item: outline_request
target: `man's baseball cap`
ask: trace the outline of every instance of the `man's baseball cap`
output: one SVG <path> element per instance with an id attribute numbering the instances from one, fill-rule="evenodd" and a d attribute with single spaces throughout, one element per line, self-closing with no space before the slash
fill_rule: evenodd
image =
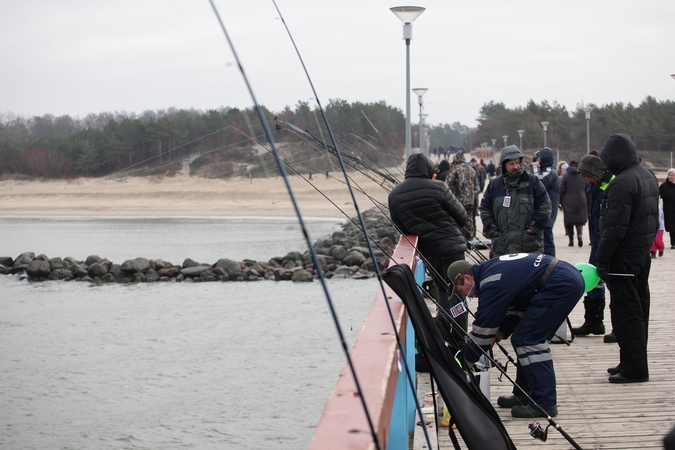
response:
<path id="1" fill-rule="evenodd" d="M 449 298 L 451 298 L 455 295 L 456 291 L 457 280 L 462 277 L 462 275 L 467 268 L 473 264 L 465 260 L 460 260 L 452 263 L 448 268 L 447 273 L 447 277 L 449 281 L 453 284 L 453 288 Z"/>

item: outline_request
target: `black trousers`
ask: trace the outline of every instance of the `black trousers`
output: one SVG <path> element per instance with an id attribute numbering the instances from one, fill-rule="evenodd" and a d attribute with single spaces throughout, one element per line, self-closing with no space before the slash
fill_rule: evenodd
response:
<path id="1" fill-rule="evenodd" d="M 616 253 L 608 267 L 608 273 L 631 274 L 635 276 L 609 276 L 608 285 L 611 297 L 610 305 L 612 324 L 620 350 L 620 365 L 621 373 L 625 376 L 635 378 L 649 377 L 647 357 L 648 328 L 650 305 L 650 294 L 648 281 L 651 264 L 649 248 L 636 252 Z"/>

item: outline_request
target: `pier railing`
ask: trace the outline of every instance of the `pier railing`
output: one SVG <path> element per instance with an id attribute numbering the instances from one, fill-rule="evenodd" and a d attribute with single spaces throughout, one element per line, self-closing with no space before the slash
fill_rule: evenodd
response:
<path id="1" fill-rule="evenodd" d="M 350 353 L 369 413 L 377 434 L 381 449 L 407 450 L 409 433 L 413 432 L 415 421 L 414 393 L 409 386 L 394 333 L 399 333 L 411 374 L 415 377 L 414 356 L 414 333 L 403 304 L 396 294 L 385 285 L 387 298 L 396 323 L 396 331 L 393 330 L 383 294 L 379 289 L 362 330 Z M 361 400 L 358 395 L 350 368 L 345 364 L 335 388 L 328 400 L 324 412 L 309 446 L 311 450 L 349 449 L 358 450 L 373 449 L 373 441 Z M 416 261 L 417 236 L 406 236 L 401 238 L 393 256 L 395 263 L 409 265 L 417 279 L 420 275 Z M 423 269 L 420 264 L 421 274 L 423 278 Z"/>

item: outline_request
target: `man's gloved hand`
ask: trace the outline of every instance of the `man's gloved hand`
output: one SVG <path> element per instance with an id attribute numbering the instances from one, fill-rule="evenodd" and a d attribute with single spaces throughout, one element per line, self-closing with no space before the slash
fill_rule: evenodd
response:
<path id="1" fill-rule="evenodd" d="M 606 282 L 608 281 L 607 268 L 607 263 L 602 263 L 598 262 L 596 269 L 596 271 L 598 275 L 602 280 Z"/>

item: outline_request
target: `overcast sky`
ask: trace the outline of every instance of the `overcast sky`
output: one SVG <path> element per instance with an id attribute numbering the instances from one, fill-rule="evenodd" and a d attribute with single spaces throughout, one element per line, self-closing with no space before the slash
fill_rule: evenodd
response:
<path id="1" fill-rule="evenodd" d="M 510 107 L 524 106 L 528 100 L 558 102 L 573 111 L 581 101 L 601 105 L 614 102 L 637 104 L 649 94 L 660 100 L 675 99 L 675 23 L 675 0 L 565 0 L 556 2 L 529 0 L 426 0 L 419 3 L 404 3 L 428 8 L 414 23 L 411 47 L 412 87 L 430 88 L 424 98 L 428 124 L 460 122 L 473 127 L 482 104 L 492 100 Z M 80 116 L 107 111 L 141 112 L 172 107 L 204 109 L 232 106 L 243 108 L 253 105 L 208 0 L 5 0 L 0 5 L 0 114 L 9 112 L 26 117 L 47 114 Z M 366 102 L 384 101 L 405 111 L 405 50 L 401 23 L 388 9 L 401 4 L 380 0 L 277 0 L 324 106 L 332 98 Z M 314 97 L 295 52 L 271 0 L 215 0 L 259 102 L 275 112 Z M 413 122 L 417 121 L 418 107 L 413 94 Z"/>

